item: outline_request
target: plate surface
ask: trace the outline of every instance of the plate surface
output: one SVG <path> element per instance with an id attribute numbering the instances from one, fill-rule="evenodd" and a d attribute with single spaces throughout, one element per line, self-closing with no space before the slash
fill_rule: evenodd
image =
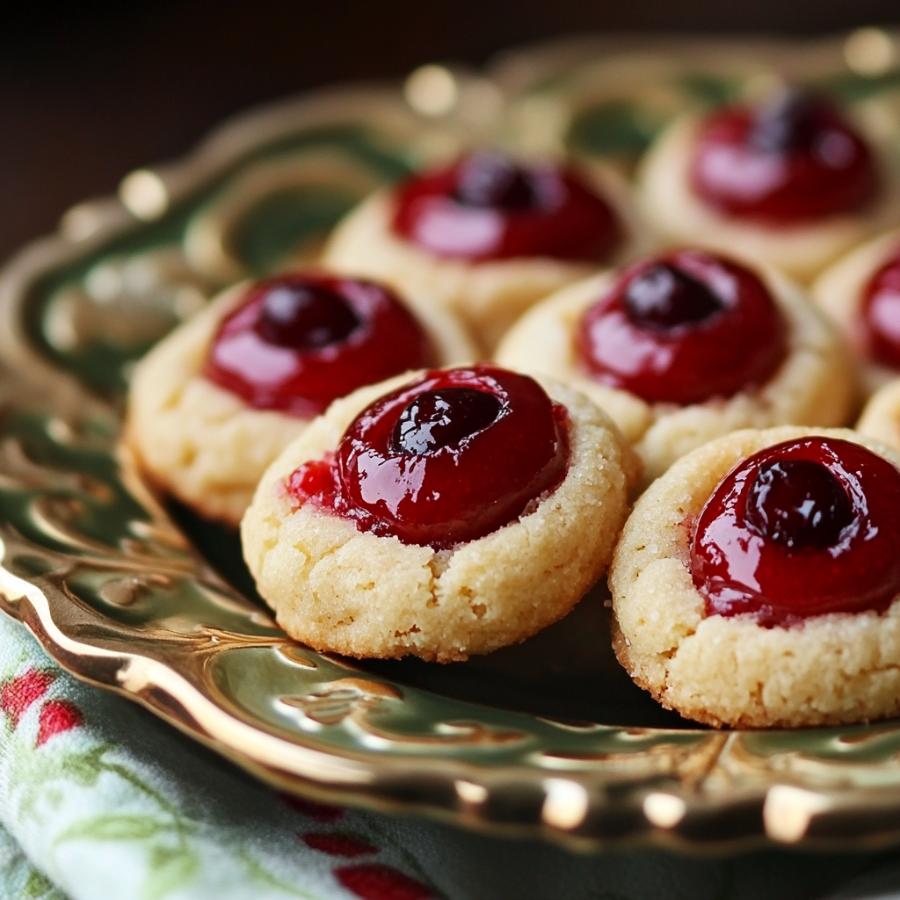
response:
<path id="1" fill-rule="evenodd" d="M 626 840 L 730 849 L 761 841 L 808 846 L 818 841 L 880 845 L 900 838 L 900 723 L 775 732 L 717 732 L 699 729 L 662 710 L 631 684 L 610 654 L 603 594 L 588 597 L 568 619 L 523 645 L 452 667 L 403 662 L 363 665 L 315 653 L 284 638 L 256 597 L 240 564 L 236 537 L 152 496 L 117 443 L 128 367 L 155 340 L 228 282 L 312 257 L 329 226 L 370 188 L 471 140 L 502 140 L 537 151 L 568 150 L 609 160 L 627 172 L 654 133 L 677 111 L 759 90 L 780 73 L 837 91 L 881 130 L 900 132 L 900 47 L 894 35 L 870 29 L 817 45 L 583 41 L 505 55 L 487 74 L 425 66 L 399 86 L 327 92 L 254 112 L 222 128 L 182 163 L 135 172 L 123 181 L 118 198 L 88 202 L 65 215 L 59 234 L 24 250 L 0 277 L 0 591 L 4 610 L 24 621 L 54 658 L 79 677 L 127 695 L 254 773 L 286 789 L 347 803 L 422 812 L 498 832 L 543 835 L 580 849 Z"/>

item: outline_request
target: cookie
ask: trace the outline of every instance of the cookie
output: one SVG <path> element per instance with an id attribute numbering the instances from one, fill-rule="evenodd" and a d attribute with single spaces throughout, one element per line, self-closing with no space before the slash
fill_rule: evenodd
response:
<path id="1" fill-rule="evenodd" d="M 260 477 L 272 460 L 336 397 L 391 374 L 430 363 L 445 364 L 471 359 L 475 351 L 460 325 L 444 310 L 420 307 L 413 314 L 393 291 L 375 283 L 317 272 L 300 272 L 230 289 L 159 343 L 135 368 L 130 387 L 125 435 L 143 470 L 153 482 L 206 517 L 237 526 Z"/>
<path id="2" fill-rule="evenodd" d="M 845 424 L 854 403 L 852 368 L 840 338 L 794 284 L 772 270 L 704 251 L 680 250 L 645 258 L 621 273 L 606 272 L 565 288 L 534 307 L 510 330 L 497 350 L 496 358 L 503 366 L 556 378 L 585 393 L 610 415 L 644 461 L 646 482 L 656 478 L 679 457 L 711 439 L 737 429 L 792 423 L 829 426 Z"/>
<path id="3" fill-rule="evenodd" d="M 661 134 L 642 161 L 638 178 L 643 214 L 664 239 L 731 252 L 776 267 L 800 281 L 807 282 L 850 247 L 897 220 L 898 177 L 885 149 L 845 112 L 823 98 L 798 91 L 784 91 L 758 106 L 731 106 L 708 115 L 690 114 L 677 120 Z"/>
<path id="4" fill-rule="evenodd" d="M 634 459 L 615 427 L 590 401 L 568 387 L 486 366 L 410 374 L 361 390 L 335 403 L 280 455 L 266 472 L 241 525 L 244 556 L 259 591 L 289 635 L 317 649 L 357 657 L 397 658 L 409 655 L 448 663 L 524 640 L 565 615 L 604 572 L 624 518 Z"/>
<path id="5" fill-rule="evenodd" d="M 862 385 L 868 395 L 900 375 L 900 229 L 894 229 L 855 248 L 823 272 L 812 287 L 812 296 L 818 305 L 840 330 L 854 353 Z"/>
<path id="6" fill-rule="evenodd" d="M 625 182 L 608 170 L 596 165 L 518 163 L 497 153 L 475 153 L 445 168 L 419 174 L 394 189 L 374 194 L 339 224 L 324 254 L 329 264 L 377 277 L 445 307 L 459 315 L 486 350 L 494 346 L 507 327 L 538 299 L 568 283 L 584 277 L 600 264 L 613 264 L 630 257 L 649 245 L 647 230 L 638 222 Z"/>
<path id="7" fill-rule="evenodd" d="M 856 428 L 862 434 L 881 441 L 900 450 L 900 379 L 886 384 L 871 397 L 864 408 Z"/>
<path id="8" fill-rule="evenodd" d="M 622 533 L 610 572 L 616 656 L 636 683 L 663 705 L 700 722 L 738 727 L 791 727 L 863 721 L 898 714 L 900 705 L 900 558 L 895 551 L 900 535 L 900 453 L 851 430 L 784 427 L 737 432 L 709 443 L 682 458 L 639 499 Z"/>

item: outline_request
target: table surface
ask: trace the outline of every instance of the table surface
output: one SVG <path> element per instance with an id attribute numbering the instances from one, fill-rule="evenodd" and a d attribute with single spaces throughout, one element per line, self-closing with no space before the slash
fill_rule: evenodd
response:
<path id="1" fill-rule="evenodd" d="M 558 35 L 623 30 L 821 33 L 877 22 L 900 22 L 897 0 L 795 0 L 791 3 L 763 0 L 741 6 L 713 0 L 633 0 L 629 4 L 585 3 L 581 0 L 519 0 L 487 4 L 470 0 L 395 0 L 376 4 L 333 0 L 326 5 L 270 0 L 212 5 L 188 1 L 157 0 L 154 4 L 108 4 L 104 12 L 85 14 L 76 6 L 38 13 L 29 4 L 7 5 L 0 23 L 0 106 L 4 135 L 0 148 L 0 185 L 4 214 L 0 219 L 0 258 L 4 258 L 23 242 L 51 230 L 66 207 L 88 196 L 109 193 L 131 168 L 180 155 L 221 118 L 254 104 L 334 81 L 399 76 L 424 62 L 438 60 L 482 61 L 502 48 Z"/>

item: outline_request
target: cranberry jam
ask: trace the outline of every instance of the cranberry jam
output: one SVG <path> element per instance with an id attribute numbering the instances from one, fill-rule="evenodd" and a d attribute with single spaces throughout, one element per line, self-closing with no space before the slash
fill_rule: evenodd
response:
<path id="1" fill-rule="evenodd" d="M 565 475 L 569 453 L 567 412 L 552 401 L 533 378 L 481 364 L 474 367 L 429 372 L 416 381 L 380 399 L 361 412 L 345 432 L 332 458 L 303 464 L 287 480 L 287 491 L 299 505 L 311 502 L 324 509 L 352 520 L 360 530 L 440 549 L 477 539 L 515 520 L 543 495 L 557 487 Z"/>
<path id="2" fill-rule="evenodd" d="M 885 610 L 900 592 L 900 472 L 894 465 L 864 447 L 839 438 L 808 437 L 777 444 L 746 459 L 723 479 L 704 507 L 694 527 L 689 563 L 694 583 L 705 599 L 707 615 L 731 616 L 749 612 L 764 626 L 783 625 L 825 613 Z"/>
<path id="3" fill-rule="evenodd" d="M 323 411 L 332 401 L 359 387 L 407 370 L 434 363 L 434 353 L 430 340 L 412 314 L 387 287 L 372 282 L 321 274 L 295 273 L 259 282 L 249 288 L 240 305 L 222 322 L 212 342 L 203 375 L 257 409 L 280 410 L 306 419 Z"/>
<path id="4" fill-rule="evenodd" d="M 501 153 L 483 151 L 470 154 L 449 167 L 418 174 L 398 188 L 392 223 L 394 233 L 437 256 L 471 261 L 502 260 L 520 257 L 550 257 L 562 260 L 598 262 L 608 258 L 621 244 L 622 228 L 613 209 L 573 167 L 548 164 L 528 165 L 518 163 Z"/>
<path id="5" fill-rule="evenodd" d="M 758 220 L 771 225 L 789 225 L 861 210 L 876 193 L 878 178 L 876 163 L 866 143 L 829 100 L 806 91 L 789 88 L 759 108 L 732 107 L 713 113 L 701 125 L 689 175 L 693 189 L 707 204 L 731 216 Z"/>
<path id="6" fill-rule="evenodd" d="M 687 405 L 718 397 L 727 397 L 767 381 L 781 364 L 787 352 L 786 325 L 767 288 L 755 274 L 739 264 L 704 251 L 682 250 L 644 260 L 625 271 L 610 291 L 585 311 L 576 334 L 576 349 L 592 378 L 650 401 Z"/>
<path id="7" fill-rule="evenodd" d="M 862 307 L 862 322 L 863 342 L 868 356 L 879 363 L 893 369 L 900 370 L 900 246 L 894 254 L 873 276 L 866 287 Z"/>

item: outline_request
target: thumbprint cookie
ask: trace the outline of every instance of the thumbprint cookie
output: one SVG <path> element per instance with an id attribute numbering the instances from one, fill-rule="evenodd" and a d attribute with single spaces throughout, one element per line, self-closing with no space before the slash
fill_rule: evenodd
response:
<path id="1" fill-rule="evenodd" d="M 897 219 L 898 179 L 881 146 L 834 101 L 810 91 L 788 88 L 756 105 L 729 106 L 705 115 L 690 114 L 674 122 L 648 151 L 639 175 L 643 208 L 650 222 L 667 240 L 697 244 L 727 251 L 738 249 L 741 255 L 774 266 L 805 283 L 854 244 Z"/>
<path id="2" fill-rule="evenodd" d="M 897 380 L 887 383 L 869 399 L 856 426 L 860 433 L 879 440 L 900 450 L 900 377 Z"/>
<path id="3" fill-rule="evenodd" d="M 475 351 L 451 313 L 424 305 L 408 307 L 393 290 L 375 282 L 321 272 L 296 272 L 230 289 L 157 345 L 137 366 L 131 384 L 125 437 L 149 479 L 206 517 L 237 525 L 265 468 L 333 400 L 360 387 L 410 369 L 470 360 Z"/>
<path id="4" fill-rule="evenodd" d="M 446 166 L 417 174 L 395 188 L 372 195 L 337 228 L 324 257 L 331 264 L 374 276 L 440 302 L 459 315 L 486 348 L 491 348 L 514 319 L 539 298 L 569 282 L 582 278 L 597 266 L 612 264 L 634 255 L 646 240 L 634 214 L 628 190 L 618 176 L 596 164 L 580 166 L 570 163 L 526 163 L 497 152 L 474 152 Z"/>
<path id="5" fill-rule="evenodd" d="M 624 519 L 634 459 L 613 424 L 593 403 L 566 386 L 483 365 L 474 367 L 426 371 L 366 387 L 335 403 L 290 444 L 266 472 L 240 527 L 245 558 L 259 591 L 289 635 L 317 649 L 358 657 L 397 658 L 409 655 L 447 663 L 524 640 L 565 615 L 604 572 Z"/>
<path id="6" fill-rule="evenodd" d="M 716 726 L 785 727 L 860 722 L 900 713 L 900 452 L 850 430 L 784 428 L 739 431 L 709 443 L 681 459 L 639 499 L 618 544 L 610 574 L 616 655 L 635 682 L 665 706 L 687 717 Z"/>
<path id="7" fill-rule="evenodd" d="M 900 229 L 896 229 L 856 248 L 827 269 L 813 285 L 812 297 L 843 333 L 856 358 L 863 387 L 870 393 L 892 380 L 900 377 Z"/>
<path id="8" fill-rule="evenodd" d="M 498 363 L 517 370 L 543 373 L 586 393 L 611 416 L 642 458 L 647 482 L 662 473 L 680 456 L 713 438 L 741 428 L 793 423 L 830 426 L 845 424 L 854 400 L 852 368 L 839 336 L 793 283 L 769 269 L 751 266 L 706 250 L 680 249 L 643 259 L 619 273 L 606 272 L 565 288 L 535 306 L 508 332 L 497 351 Z"/>

